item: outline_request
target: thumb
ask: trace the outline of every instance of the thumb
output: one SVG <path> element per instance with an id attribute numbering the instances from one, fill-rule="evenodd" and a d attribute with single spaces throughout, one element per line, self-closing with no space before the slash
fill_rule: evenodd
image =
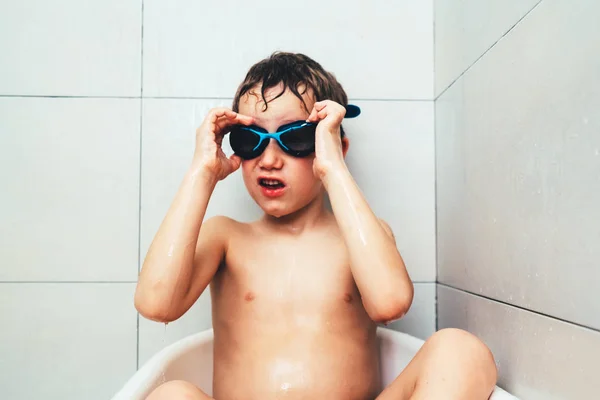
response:
<path id="1" fill-rule="evenodd" d="M 234 172 L 240 167 L 241 163 L 241 158 L 234 154 L 229 157 L 228 161 L 229 173 L 230 174 Z"/>
<path id="2" fill-rule="evenodd" d="M 309 116 L 307 119 L 308 122 L 318 122 L 319 120 L 318 116 L 318 112 L 314 106 Z"/>

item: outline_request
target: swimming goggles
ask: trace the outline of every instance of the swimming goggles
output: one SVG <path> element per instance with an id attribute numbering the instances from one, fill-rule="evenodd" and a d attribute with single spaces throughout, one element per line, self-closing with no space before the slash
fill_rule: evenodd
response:
<path id="1" fill-rule="evenodd" d="M 276 132 L 270 133 L 264 128 L 254 125 L 249 126 L 241 125 L 235 125 L 231 127 L 231 131 L 229 137 L 230 144 L 234 153 L 243 159 L 247 160 L 255 158 L 262 154 L 268 145 L 271 139 L 275 140 L 284 152 L 295 157 L 305 157 L 311 154 L 315 151 L 315 136 L 317 124 L 304 121 L 296 121 L 285 125 L 278 128 Z M 357 117 L 360 113 L 360 108 L 353 105 L 347 105 L 345 118 L 352 118 Z"/>

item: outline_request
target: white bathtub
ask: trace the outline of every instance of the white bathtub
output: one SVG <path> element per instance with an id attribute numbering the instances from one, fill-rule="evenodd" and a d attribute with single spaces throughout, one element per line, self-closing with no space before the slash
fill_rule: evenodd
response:
<path id="1" fill-rule="evenodd" d="M 213 330 L 208 330 L 184 338 L 160 351 L 141 367 L 115 396 L 111 400 L 142 400 L 163 381 L 163 372 L 165 381 L 180 379 L 188 381 L 196 385 L 208 394 L 212 395 L 213 353 Z M 416 353 L 424 341 L 403 333 L 384 328 L 378 328 L 377 335 L 379 336 L 383 381 L 385 386 L 395 379 Z M 497 387 L 489 400 L 516 400 L 518 399 Z"/>

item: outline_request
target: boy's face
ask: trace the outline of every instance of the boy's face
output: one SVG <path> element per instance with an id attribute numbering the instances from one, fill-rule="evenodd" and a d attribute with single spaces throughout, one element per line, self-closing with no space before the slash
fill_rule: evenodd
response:
<path id="1" fill-rule="evenodd" d="M 322 193 L 322 183 L 313 173 L 313 166 L 314 154 L 301 158 L 294 157 L 284 152 L 279 146 L 275 140 L 271 139 L 265 151 L 256 158 L 249 160 L 244 160 L 241 165 L 244 181 L 251 196 L 263 210 L 267 214 L 279 217 L 290 214 L 306 206 Z M 265 129 L 269 132 L 276 132 L 279 127 L 285 124 L 301 120 L 306 120 L 309 115 L 302 103 L 295 95 L 288 90 L 275 100 L 271 100 L 281 92 L 281 86 L 266 91 L 265 96 L 268 102 L 268 109 L 264 111 L 264 103 L 260 95 L 260 86 L 257 86 L 239 100 L 239 114 L 255 117 L 255 124 Z M 314 101 L 308 92 L 303 95 L 307 109 L 312 110 Z M 275 185 L 268 185 L 276 182 L 280 182 Z M 302 94 L 303 88 L 298 89 Z M 275 180 L 269 183 L 269 179 Z"/>

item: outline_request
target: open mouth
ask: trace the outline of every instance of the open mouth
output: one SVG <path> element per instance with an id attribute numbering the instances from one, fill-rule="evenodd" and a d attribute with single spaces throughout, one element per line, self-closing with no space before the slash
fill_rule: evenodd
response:
<path id="1" fill-rule="evenodd" d="M 284 188 L 285 184 L 281 181 L 277 179 L 269 178 L 271 179 L 261 178 L 259 180 L 259 185 L 264 188 L 273 190 L 278 189 Z"/>

